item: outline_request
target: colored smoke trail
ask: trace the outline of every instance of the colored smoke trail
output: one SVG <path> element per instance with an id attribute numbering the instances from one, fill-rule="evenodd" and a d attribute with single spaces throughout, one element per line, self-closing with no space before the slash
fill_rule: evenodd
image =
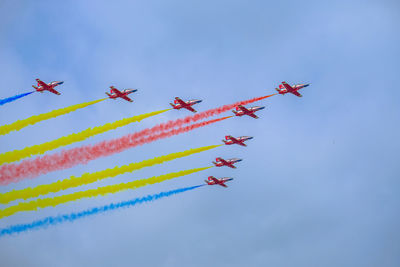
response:
<path id="1" fill-rule="evenodd" d="M 241 101 L 231 104 L 226 105 L 216 108 L 197 113 L 194 115 L 188 116 L 182 119 L 179 119 L 174 121 L 170 121 L 156 126 L 150 129 L 149 128 L 149 132 L 165 130 L 180 126 L 184 124 L 192 123 L 212 116 L 218 115 L 222 113 L 230 110 L 234 108 L 239 105 L 245 105 L 259 101 L 270 97 L 276 95 L 276 93 L 274 94 L 268 95 L 260 97 L 253 98 L 248 100 Z"/>
<path id="2" fill-rule="evenodd" d="M 0 106 L 1 106 L 7 103 L 12 102 L 18 99 L 28 95 L 35 92 L 36 91 L 32 91 L 30 92 L 29 92 L 17 95 L 3 99 L 0 99 Z"/>
<path id="3" fill-rule="evenodd" d="M 141 204 L 168 197 L 178 194 L 193 190 L 200 187 L 204 186 L 204 184 L 195 186 L 183 188 L 163 192 L 156 194 L 148 195 L 144 197 L 131 199 L 131 200 L 108 204 L 100 207 L 96 207 L 82 211 L 73 213 L 54 216 L 50 216 L 43 219 L 34 221 L 30 223 L 24 224 L 20 224 L 12 225 L 6 228 L 0 229 L 0 237 L 29 231 L 30 230 L 34 230 L 67 222 L 73 222 L 79 219 L 82 219 L 89 216 L 100 214 L 110 211 L 119 209 L 124 208 L 132 207 L 136 205 Z"/>
<path id="4" fill-rule="evenodd" d="M 35 115 L 23 120 L 19 120 L 13 123 L 1 126 L 0 127 L 0 135 L 4 135 L 7 134 L 12 131 L 17 131 L 21 129 L 30 125 L 33 125 L 37 123 L 48 119 L 57 117 L 74 111 L 97 103 L 103 101 L 108 98 L 103 98 L 105 99 L 101 99 L 89 102 L 74 105 L 64 108 L 37 115 Z"/>
<path id="5" fill-rule="evenodd" d="M 162 182 L 168 180 L 202 171 L 214 167 L 212 166 L 208 167 L 198 168 L 175 172 L 163 175 L 151 177 L 146 179 L 137 180 L 125 183 L 116 184 L 83 191 L 76 192 L 71 194 L 59 196 L 51 198 L 38 199 L 28 202 L 23 202 L 16 204 L 18 205 L 8 207 L 0 211 L 0 218 L 7 217 L 19 212 L 36 210 L 39 208 L 43 208 L 53 206 L 53 207 L 58 205 L 85 198 L 95 197 L 100 195 L 104 195 L 118 192 L 130 189 L 134 189 L 148 185 Z"/>
<path id="6" fill-rule="evenodd" d="M 59 152 L 52 155 L 46 155 L 32 159 L 28 159 L 16 164 L 7 164 L 0 166 L 0 185 L 6 185 L 12 182 L 17 182 L 24 178 L 33 177 L 53 171 L 69 168 L 79 164 L 84 164 L 91 160 L 121 152 L 132 147 L 137 146 L 141 138 L 156 133 L 161 132 L 209 117 L 215 115 L 225 112 L 239 105 L 246 105 L 275 95 L 277 94 L 267 95 L 268 96 L 259 97 L 212 109 L 177 120 L 172 120 L 138 132 L 124 136 L 119 138 L 101 142 L 94 145 L 83 146 Z M 195 129 L 195 127 L 187 131 Z M 217 122 L 212 120 L 210 122 Z M 160 136 L 159 139 L 164 137 Z M 199 125 L 204 126 L 200 123 Z"/>
<path id="7" fill-rule="evenodd" d="M 139 146 L 148 143 L 161 139 L 187 132 L 207 125 L 233 117 L 229 116 L 216 119 L 205 121 L 179 128 L 173 129 L 167 132 L 162 132 L 158 134 L 149 136 L 142 138 L 136 138 L 135 134 L 116 139 L 109 141 L 104 141 L 95 145 L 91 145 L 75 148 L 51 155 L 46 155 L 42 157 L 38 157 L 33 160 L 25 160 L 18 164 L 7 164 L 0 167 L 0 185 L 6 185 L 12 182 L 17 182 L 27 177 L 33 177 L 53 171 L 64 169 L 80 164 L 84 164 L 92 160 L 117 153 L 133 147 Z"/>
<path id="8" fill-rule="evenodd" d="M 70 178 L 58 181 L 50 184 L 40 185 L 33 188 L 27 188 L 19 190 L 13 190 L 7 193 L 0 194 L 0 203 L 5 204 L 18 199 L 27 199 L 50 193 L 53 193 L 91 183 L 107 178 L 138 170 L 143 168 L 152 166 L 176 159 L 189 156 L 198 153 L 203 152 L 223 145 L 213 145 L 211 146 L 207 146 L 186 150 L 181 152 L 171 153 L 167 155 L 156 157 L 155 158 L 129 164 L 91 173 L 85 173 L 79 177 L 71 176 Z"/>
<path id="9" fill-rule="evenodd" d="M 17 161 L 23 158 L 29 157 L 35 155 L 42 154 L 48 151 L 77 142 L 82 141 L 86 139 L 95 135 L 103 133 L 129 124 L 135 122 L 139 122 L 144 119 L 163 113 L 172 109 L 167 109 L 139 115 L 123 119 L 110 123 L 100 126 L 89 128 L 85 130 L 78 133 L 74 133 L 45 143 L 24 148 L 25 149 L 11 151 L 0 154 L 0 164 L 8 163 Z"/>

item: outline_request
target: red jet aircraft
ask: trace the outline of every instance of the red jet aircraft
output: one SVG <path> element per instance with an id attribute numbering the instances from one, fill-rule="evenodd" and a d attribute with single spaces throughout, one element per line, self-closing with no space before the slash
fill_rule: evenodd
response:
<path id="1" fill-rule="evenodd" d="M 60 95 L 60 93 L 53 88 L 64 83 L 63 81 L 54 81 L 50 83 L 47 84 L 40 80 L 41 79 L 36 79 L 37 83 L 37 86 L 32 85 L 33 89 L 34 87 L 36 91 L 39 92 L 43 93 L 43 91 L 48 91 L 55 94 Z"/>
<path id="2" fill-rule="evenodd" d="M 219 185 L 224 187 L 228 187 L 225 183 L 225 182 L 233 180 L 233 178 L 226 177 L 222 178 L 220 178 L 218 179 L 213 176 L 209 176 L 207 181 L 206 179 L 205 182 L 209 185 Z"/>
<path id="3" fill-rule="evenodd" d="M 227 136 L 225 136 L 225 139 L 227 140 L 221 140 L 226 144 L 224 145 L 228 145 L 237 144 L 243 146 L 248 146 L 243 142 L 251 139 L 254 137 L 247 136 L 243 136 L 236 138 L 229 135 Z"/>
<path id="4" fill-rule="evenodd" d="M 192 108 L 193 105 L 199 103 L 203 101 L 201 100 L 190 100 L 186 101 L 186 102 L 179 98 L 180 97 L 175 97 L 174 104 L 172 103 L 169 104 L 175 109 L 179 109 L 177 110 L 184 108 L 192 112 L 198 112 Z"/>
<path id="5" fill-rule="evenodd" d="M 134 101 L 127 96 L 132 93 L 137 91 L 137 89 L 126 89 L 122 91 L 122 92 L 117 89 L 113 86 L 110 86 L 111 89 L 109 94 L 107 91 L 106 93 L 110 99 L 122 98 L 123 99 L 130 102 L 132 102 Z"/>
<path id="6" fill-rule="evenodd" d="M 231 111 L 237 116 L 242 116 L 247 115 L 253 118 L 258 119 L 258 117 L 254 114 L 256 111 L 264 109 L 266 107 L 263 107 L 255 106 L 248 109 L 245 107 L 241 105 L 237 105 L 236 110 Z"/>
<path id="7" fill-rule="evenodd" d="M 287 93 L 291 93 L 299 97 L 303 97 L 302 96 L 298 91 L 299 90 L 310 85 L 311 84 L 296 84 L 291 86 L 284 81 L 279 85 L 279 89 L 277 88 L 275 89 L 279 92 L 278 93 L 283 95 Z"/>
<path id="8" fill-rule="evenodd" d="M 216 162 L 213 162 L 213 163 L 216 167 L 220 167 L 225 166 L 232 168 L 236 168 L 237 167 L 232 164 L 242 161 L 242 159 L 234 158 L 225 160 L 220 157 L 216 158 Z"/>

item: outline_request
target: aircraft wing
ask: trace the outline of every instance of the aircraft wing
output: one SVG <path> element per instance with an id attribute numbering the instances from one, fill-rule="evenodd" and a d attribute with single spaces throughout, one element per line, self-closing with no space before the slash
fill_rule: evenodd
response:
<path id="1" fill-rule="evenodd" d="M 127 101 L 132 102 L 134 101 L 125 95 L 123 95 L 121 96 L 120 97 Z"/>
<path id="2" fill-rule="evenodd" d="M 237 107 L 242 110 L 242 111 L 246 113 L 250 111 L 245 107 L 241 105 L 238 105 Z"/>
<path id="3" fill-rule="evenodd" d="M 282 82 L 282 85 L 286 88 L 288 92 L 290 92 L 294 90 L 294 88 L 290 86 L 290 85 L 285 82 Z"/>
<path id="4" fill-rule="evenodd" d="M 240 141 L 239 140 L 232 136 L 228 136 L 228 139 L 232 140 L 231 141 L 236 143 Z"/>
<path id="5" fill-rule="evenodd" d="M 218 158 L 220 162 L 224 164 L 228 164 L 229 163 L 225 160 L 221 158 Z"/>
<path id="6" fill-rule="evenodd" d="M 224 187 L 227 188 L 228 186 L 224 183 L 219 183 L 219 185 Z"/>
<path id="7" fill-rule="evenodd" d="M 245 146 L 247 146 L 244 142 L 243 140 L 239 140 L 235 139 L 237 144 L 243 146 L 247 147 Z"/>
<path id="8" fill-rule="evenodd" d="M 225 139 L 228 140 L 232 140 L 232 136 L 231 135 L 227 135 L 226 137 L 225 135 Z"/>
<path id="9" fill-rule="evenodd" d="M 219 182 L 219 180 L 214 177 L 211 177 L 211 178 L 217 185 Z"/>
<path id="10" fill-rule="evenodd" d="M 57 95 L 60 95 L 60 93 L 52 88 L 46 88 L 47 91 L 48 89 L 48 91 Z"/>
<path id="11" fill-rule="evenodd" d="M 253 113 L 249 113 L 251 114 L 246 114 L 249 115 L 251 117 L 255 118 L 256 119 L 260 118 Z"/>
<path id="12" fill-rule="evenodd" d="M 178 97 L 175 97 L 175 105 L 177 102 L 183 106 L 187 105 L 186 104 L 183 100 Z"/>
<path id="13" fill-rule="evenodd" d="M 182 105 L 183 107 L 192 112 L 198 112 L 191 107 L 192 106 L 186 105 Z"/>
<path id="14" fill-rule="evenodd" d="M 117 96 L 121 96 L 122 95 L 121 91 L 120 91 L 114 87 L 113 86 L 109 87 L 111 88 L 111 92 L 117 95 Z"/>
<path id="15" fill-rule="evenodd" d="M 298 91 L 293 91 L 289 92 L 299 97 L 303 97 L 302 96 Z"/>
<path id="16" fill-rule="evenodd" d="M 48 88 L 49 86 L 45 83 L 39 79 L 37 79 L 38 86 L 42 86 L 44 88 Z"/>

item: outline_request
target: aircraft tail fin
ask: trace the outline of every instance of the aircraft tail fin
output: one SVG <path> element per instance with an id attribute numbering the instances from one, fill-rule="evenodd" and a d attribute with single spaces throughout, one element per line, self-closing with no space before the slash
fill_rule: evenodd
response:
<path id="1" fill-rule="evenodd" d="M 172 103 L 168 103 L 174 108 L 177 107 Z"/>
<path id="2" fill-rule="evenodd" d="M 280 89 L 276 88 L 274 89 L 278 92 L 280 92 Z"/>
<path id="3" fill-rule="evenodd" d="M 111 95 L 107 92 L 105 92 L 106 95 L 110 97 Z"/>

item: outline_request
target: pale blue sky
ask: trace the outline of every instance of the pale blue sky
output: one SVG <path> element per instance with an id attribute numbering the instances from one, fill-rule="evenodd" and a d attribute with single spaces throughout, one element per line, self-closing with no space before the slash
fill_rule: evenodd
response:
<path id="1" fill-rule="evenodd" d="M 399 4 L 395 1 L 82 1 L 4 1 L 0 2 L 0 48 L 1 98 L 30 90 L 35 78 L 66 81 L 60 88 L 62 96 L 35 94 L 1 107 L 0 123 L 3 124 L 69 105 L 103 97 L 108 86 L 140 88 L 133 98 L 136 102 L 108 101 L 1 137 L 1 152 L 32 145 L 129 116 L 165 108 L 174 97 L 204 99 L 196 108 L 200 111 L 223 104 L 272 93 L 279 82 L 311 82 L 311 86 L 302 90 L 303 98 L 276 96 L 259 103 L 268 107 L 259 112 L 260 119 L 236 118 L 190 133 L 163 140 L 80 166 L 1 188 L 1 192 L 50 182 L 67 177 L 196 147 L 219 143 L 225 134 L 254 136 L 247 147 L 224 147 L 85 187 L 87 188 L 147 177 L 188 168 L 207 166 L 216 156 L 244 158 L 236 170 L 219 168 L 141 189 L 21 214 L 0 220 L 0 227 L 121 200 L 200 183 L 209 175 L 235 177 L 228 189 L 207 187 L 149 204 L 6 238 L 0 239 L 0 257 L 3 266 L 322 266 L 399 266 L 399 173 L 399 93 L 397 89 L 399 68 Z M 167 120 L 189 115 L 184 111 L 170 111 L 160 116 L 91 138 L 72 147 L 121 136 Z"/>

